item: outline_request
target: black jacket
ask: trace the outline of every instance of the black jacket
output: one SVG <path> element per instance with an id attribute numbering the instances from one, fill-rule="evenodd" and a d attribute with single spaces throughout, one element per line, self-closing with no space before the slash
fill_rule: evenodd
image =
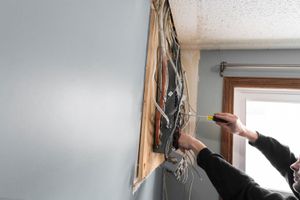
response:
<path id="1" fill-rule="evenodd" d="M 281 144 L 273 138 L 259 134 L 258 139 L 253 143 L 249 143 L 261 151 L 271 163 L 286 179 L 295 196 L 284 197 L 280 194 L 265 189 L 261 187 L 250 177 L 243 172 L 235 168 L 221 157 L 221 156 L 212 152 L 207 148 L 200 151 L 197 157 L 197 164 L 204 169 L 211 181 L 223 200 L 295 200 L 300 199 L 298 193 L 296 193 L 292 187 L 293 181 L 293 172 L 289 166 L 297 160 L 294 154 L 290 152 L 289 148 Z"/>

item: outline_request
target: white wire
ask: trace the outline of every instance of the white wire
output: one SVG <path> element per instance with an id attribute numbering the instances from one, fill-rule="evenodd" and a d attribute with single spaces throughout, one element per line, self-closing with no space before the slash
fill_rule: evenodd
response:
<path id="1" fill-rule="evenodd" d="M 178 64 L 179 57 L 180 47 L 178 44 L 178 47 L 176 48 L 178 48 L 176 56 L 176 61 L 175 66 L 179 65 Z M 176 40 L 174 40 L 174 41 L 177 45 Z"/>
<path id="2" fill-rule="evenodd" d="M 163 192 L 164 196 L 163 194 L 163 200 L 168 200 L 168 196 L 166 184 L 166 169 L 163 169 Z"/>
<path id="3" fill-rule="evenodd" d="M 166 42 L 165 34 L 163 29 L 164 25 L 163 21 L 164 17 L 163 12 L 164 12 L 164 8 L 165 0 L 162 0 L 161 2 L 161 6 L 158 12 L 158 22 L 159 30 L 160 42 L 160 46 L 162 50 L 163 58 L 165 54 L 166 55 L 169 57 L 171 64 L 172 67 L 175 73 L 176 73 L 178 84 L 180 87 L 180 88 L 182 87 L 182 83 L 180 82 L 181 78 L 171 57 L 166 48 L 168 46 L 163 42 Z M 153 71 L 153 84 L 152 91 L 153 95 L 152 95 L 154 103 L 157 109 L 165 119 L 167 121 L 167 125 L 169 125 L 169 119 L 165 112 L 162 109 L 157 103 L 155 97 L 154 99 L 155 93 L 154 86 L 156 67 Z M 179 89 L 178 88 L 178 86 L 177 86 L 175 90 Z M 177 57 L 178 59 L 178 54 Z M 154 5 L 153 6 L 154 8 Z"/>
<path id="4" fill-rule="evenodd" d="M 163 58 L 166 54 L 166 46 L 164 42 L 165 42 L 165 36 L 163 28 L 163 16 L 164 6 L 165 0 L 162 0 L 162 4 L 158 12 L 158 19 L 159 17 L 158 21 L 159 31 L 158 29 L 159 33 L 160 43 L 162 50 L 162 52 Z"/>
<path id="5" fill-rule="evenodd" d="M 179 74 L 173 61 L 172 57 L 171 57 L 169 52 L 167 52 L 167 55 L 171 63 L 171 65 L 173 69 L 176 74 L 177 79 L 181 86 L 181 82 L 178 80 L 181 80 L 181 78 Z"/>
<path id="6" fill-rule="evenodd" d="M 157 18 L 157 22 L 159 27 L 159 31 L 160 41 L 162 52 L 164 54 L 166 50 L 164 44 L 162 44 L 162 39 L 164 38 L 164 34 L 162 29 L 161 27 L 163 23 L 161 21 L 163 9 L 163 6 L 165 2 L 165 0 L 160 1 L 161 5 L 160 6 L 159 11 L 155 9 L 156 13 L 158 17 Z M 165 119 L 167 123 L 168 126 L 169 124 L 169 119 L 165 112 L 162 109 L 157 103 L 155 97 L 155 79 L 156 65 L 153 71 L 152 78 L 152 98 L 155 106 L 160 113 Z"/>
<path id="7" fill-rule="evenodd" d="M 184 169 L 185 167 L 185 171 L 186 175 L 185 173 L 185 179 L 183 183 L 186 183 L 189 177 L 189 170 L 188 165 L 186 160 L 185 164 Z"/>
<path id="8" fill-rule="evenodd" d="M 196 172 L 198 175 L 200 179 L 201 181 L 202 179 L 202 178 L 200 174 L 198 172 L 194 165 L 195 158 L 193 152 L 191 151 L 187 151 L 186 154 L 190 161 L 191 162 L 190 165 Z M 194 175 L 193 171 L 191 169 L 192 178 L 191 183 L 189 189 L 189 193 L 188 198 L 189 200 L 191 199 L 191 195 L 194 181 L 195 176 Z M 191 154 L 193 158 L 194 159 L 191 159 L 189 154 Z"/>
<path id="9" fill-rule="evenodd" d="M 191 158 L 189 152 L 190 154 L 190 151 L 186 151 L 186 154 L 189 159 L 190 163 L 188 164 L 193 165 L 194 162 L 193 161 Z M 192 155 L 192 157 L 193 157 L 193 156 Z"/>
<path id="10" fill-rule="evenodd" d="M 192 167 L 196 172 L 200 179 L 201 181 L 202 179 L 202 177 L 198 171 L 195 166 L 196 160 L 196 158 L 193 151 L 187 151 L 188 154 L 189 152 L 192 156 L 194 161 L 191 165 Z"/>
<path id="11" fill-rule="evenodd" d="M 189 98 L 190 100 L 189 91 L 189 84 L 186 72 L 184 72 L 184 77 L 186 88 L 185 86 L 186 90 L 187 100 L 186 102 L 188 106 L 188 111 L 189 115 L 187 116 L 191 116 L 193 115 L 191 115 L 192 111 L 195 115 L 197 115 L 197 111 L 194 109 L 190 103 Z M 185 123 L 182 129 L 186 128 L 186 127 L 190 122 L 190 121 L 189 117 L 188 118 L 188 119 L 187 123 Z M 196 120 L 195 129 L 197 130 L 198 125 L 199 121 L 200 120 Z"/>
<path id="12" fill-rule="evenodd" d="M 186 89 L 188 98 L 189 100 L 189 89 L 188 91 L 189 85 L 188 79 L 185 71 L 184 77 L 185 75 Z M 190 104 L 188 100 L 189 109 L 190 108 L 194 113 L 198 113 L 197 112 Z"/>
<path id="13" fill-rule="evenodd" d="M 169 152 L 169 148 L 171 140 L 172 140 L 173 134 L 170 134 L 168 139 L 167 142 L 167 143 L 165 147 L 165 154 L 166 158 L 168 158 L 168 154 L 167 153 Z M 181 98 L 179 104 L 179 108 L 181 106 L 183 99 L 184 98 Z M 175 120 L 176 124 L 179 116 L 179 110 L 176 117 L 176 122 Z"/>
<path id="14" fill-rule="evenodd" d="M 187 162 L 185 156 L 183 159 L 182 172 L 182 176 L 179 177 L 181 182 L 184 184 L 187 182 L 189 176 L 188 173 L 188 167 Z"/>
<path id="15" fill-rule="evenodd" d="M 194 183 L 195 177 L 193 170 L 188 170 L 193 168 L 196 172 L 198 172 L 194 167 L 193 162 L 194 164 L 192 157 L 194 158 L 194 156 L 191 151 L 186 151 L 186 152 L 183 156 L 182 160 L 175 172 L 172 173 L 175 177 L 177 181 L 185 185 L 184 188 L 185 194 L 187 194 L 188 200 L 191 200 L 192 191 Z M 164 169 L 163 174 L 163 200 L 168 200 L 168 196 L 166 182 L 166 169 Z M 189 176 L 189 171 L 191 175 L 191 180 L 189 185 L 187 189 L 187 187 Z M 198 174 L 200 178 L 200 180 L 202 180 L 201 176 Z M 188 161 L 189 159 L 190 163 Z"/>
<path id="16" fill-rule="evenodd" d="M 191 169 L 192 178 L 189 189 L 189 194 L 188 199 L 190 200 L 191 198 L 191 194 L 193 186 L 194 180 L 194 174 L 192 170 Z"/>
<path id="17" fill-rule="evenodd" d="M 169 46 L 167 44 L 169 38 L 171 40 L 168 42 L 173 42 L 177 43 L 176 39 L 174 39 L 176 36 L 174 31 L 170 32 L 170 30 L 165 30 L 164 28 L 167 21 L 168 10 L 164 14 L 165 6 L 165 0 L 160 1 L 161 5 L 158 11 L 157 11 L 160 41 L 160 46 L 163 59 L 167 56 L 176 75 L 176 79 L 177 85 L 174 91 L 178 91 L 182 89 L 183 85 L 182 80 L 177 69 L 179 53 L 179 49 L 177 52 L 176 58 L 176 62 L 175 64 L 168 50 Z M 181 166 L 176 170 L 174 174 L 177 180 L 185 184 L 189 178 L 189 167 L 186 157 L 190 160 L 192 168 L 193 166 L 194 168 L 192 160 L 188 153 L 183 157 L 183 161 Z M 166 120 L 169 125 L 169 119 L 167 115 L 157 103 L 156 99 L 154 98 L 155 94 L 154 86 L 156 67 L 153 71 L 153 75 L 152 79 L 153 87 L 152 89 L 153 95 L 152 95 L 154 103 L 157 109 Z M 163 188 L 164 192 L 163 199 L 168 200 L 168 197 L 166 183 L 166 169 L 163 172 Z M 189 195 L 188 198 L 190 200 L 194 179 L 194 174 L 191 170 L 192 178 L 188 191 Z M 170 151 L 169 150 L 170 141 L 170 137 L 168 141 L 167 139 L 166 152 Z M 191 109 L 196 113 L 187 100 L 189 107 L 189 113 Z M 182 97 L 180 103 L 179 101 L 179 106 L 181 106 L 183 101 Z M 163 22 L 165 18 L 165 23 Z M 179 48 L 179 43 L 178 46 Z M 186 82 L 187 84 L 187 79 Z"/>
<path id="18" fill-rule="evenodd" d="M 186 101 L 185 101 L 188 106 L 187 105 L 188 109 L 188 113 L 190 113 L 191 109 L 191 107 L 189 103 L 189 98 L 190 100 L 189 93 L 189 87 L 187 83 L 187 75 L 185 70 L 183 73 L 183 74 L 186 87 L 185 86 L 186 90 Z M 188 120 L 187 118 L 187 120 L 183 125 L 181 129 L 184 130 L 186 127 L 190 122 L 190 115 L 187 115 Z"/>

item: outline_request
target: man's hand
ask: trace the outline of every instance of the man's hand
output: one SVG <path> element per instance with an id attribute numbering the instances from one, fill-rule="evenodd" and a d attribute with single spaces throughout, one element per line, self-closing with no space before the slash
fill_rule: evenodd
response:
<path id="1" fill-rule="evenodd" d="M 195 154 L 196 155 L 204 148 L 206 148 L 206 145 L 204 144 L 199 140 L 198 140 L 195 138 L 182 132 L 181 131 L 180 136 L 178 141 L 179 147 L 180 149 L 184 151 L 185 150 L 192 150 Z"/>
<path id="2" fill-rule="evenodd" d="M 243 136 L 246 130 L 246 128 L 245 126 L 240 120 L 237 116 L 230 113 L 217 113 L 213 115 L 216 117 L 222 119 L 228 122 L 226 123 L 220 122 L 216 122 L 218 125 L 222 127 L 226 130 L 232 133 L 241 135 L 242 136 Z"/>
<path id="3" fill-rule="evenodd" d="M 236 115 L 229 113 L 215 113 L 214 116 L 216 117 L 224 120 L 228 122 L 226 123 L 220 122 L 216 122 L 216 123 L 227 131 L 231 133 L 241 135 L 239 136 L 245 137 L 251 141 L 255 141 L 256 140 L 258 136 L 256 132 L 254 131 L 249 130 L 241 121 Z"/>

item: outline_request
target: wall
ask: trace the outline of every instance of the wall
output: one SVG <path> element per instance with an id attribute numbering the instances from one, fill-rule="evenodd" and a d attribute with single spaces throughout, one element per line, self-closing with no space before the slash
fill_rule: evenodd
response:
<path id="1" fill-rule="evenodd" d="M 156 170 L 133 196 L 131 190 L 139 142 L 139 138 L 148 28 L 150 1 L 94 0 L 29 0 L 25 1 L 11 0 L 0 1 L 0 161 L 0 199 L 53 200 L 81 200 L 85 199 L 130 200 L 134 199 L 157 200 L 161 199 L 161 169 Z"/>
<path id="2" fill-rule="evenodd" d="M 220 62 L 225 61 L 231 63 L 243 63 L 290 64 L 300 64 L 300 50 L 221 50 L 223 51 L 215 50 L 210 51 L 201 51 L 200 55 L 198 97 L 198 101 L 197 110 L 199 115 L 204 115 L 211 114 L 215 112 L 220 112 L 222 109 L 222 95 L 223 79 L 219 76 L 218 69 Z M 198 168 L 201 178 L 194 172 L 195 179 L 191 195 L 191 199 L 218 200 L 218 194 L 203 171 L 204 170 Z M 220 153 L 220 129 L 215 125 L 211 123 L 198 121 L 196 137 L 202 140 L 209 148 L 218 153 Z M 174 200 L 187 199 L 188 195 L 189 184 L 191 183 L 191 178 L 186 186 L 177 183 L 175 179 L 170 176 L 169 179 L 169 193 L 171 193 Z M 252 75 L 262 76 L 262 73 L 252 73 Z"/>

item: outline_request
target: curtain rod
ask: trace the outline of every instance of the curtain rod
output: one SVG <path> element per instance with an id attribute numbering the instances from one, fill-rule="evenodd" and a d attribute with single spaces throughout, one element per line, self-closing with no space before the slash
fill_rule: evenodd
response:
<path id="1" fill-rule="evenodd" d="M 228 63 L 224 61 L 220 63 L 220 69 L 219 73 L 222 78 L 225 70 L 230 68 L 233 69 L 286 69 L 295 69 L 300 70 L 300 64 L 250 64 L 232 63 Z"/>

